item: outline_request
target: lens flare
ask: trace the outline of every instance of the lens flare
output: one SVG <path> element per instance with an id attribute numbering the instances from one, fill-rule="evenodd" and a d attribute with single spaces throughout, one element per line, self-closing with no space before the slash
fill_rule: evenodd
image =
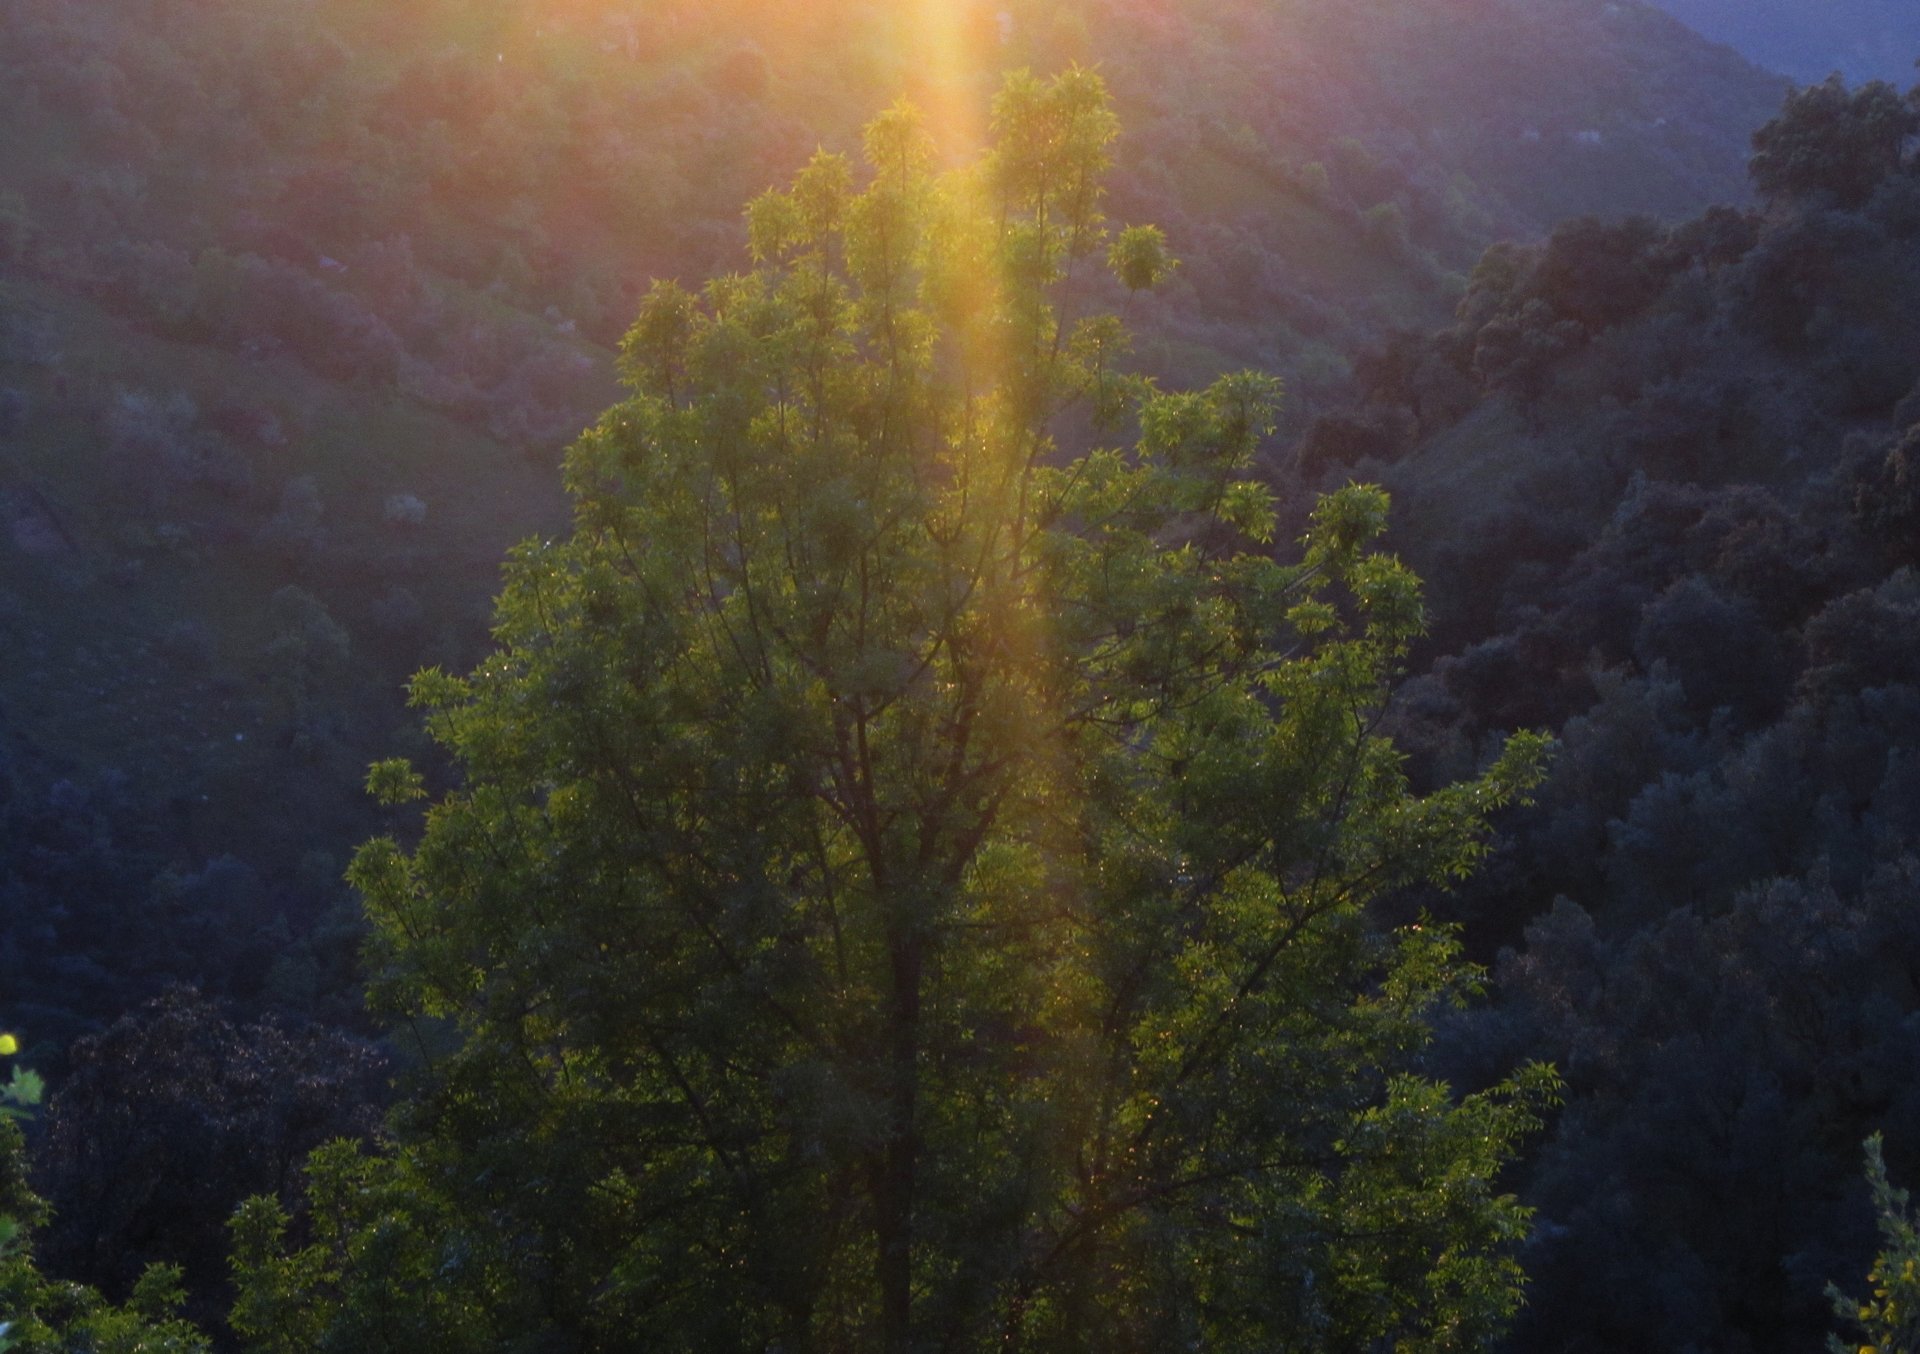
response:
<path id="1" fill-rule="evenodd" d="M 974 0 L 912 0 L 903 17 L 912 98 L 926 114 L 929 130 L 945 155 L 960 159 L 972 158 L 986 143 L 991 72 L 998 66 L 999 16 Z"/>

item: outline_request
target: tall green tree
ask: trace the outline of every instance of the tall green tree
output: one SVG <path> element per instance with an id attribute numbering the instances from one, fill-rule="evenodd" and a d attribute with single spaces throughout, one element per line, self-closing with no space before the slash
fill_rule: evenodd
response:
<path id="1" fill-rule="evenodd" d="M 465 780 L 430 810 L 417 847 L 373 841 L 352 870 L 374 923 L 375 997 L 399 1017 L 450 1021 L 460 1037 L 404 1112 L 391 1158 L 331 1150 L 315 1166 L 313 1239 L 292 1247 L 279 1209 L 257 1201 L 238 1219 L 239 1327 L 265 1349 L 1053 1350 L 1478 1348 L 1516 1307 L 1524 1213 L 1495 1179 L 1553 1081 L 1543 1069 L 1465 1099 L 1413 1072 L 1433 1011 L 1474 988 L 1444 927 L 1379 931 L 1367 909 L 1386 890 L 1459 876 L 1480 853 L 1487 814 L 1534 782 L 1542 749 L 1521 738 L 1475 781 L 1415 798 L 1375 726 L 1394 667 L 1422 623 L 1417 581 L 1377 548 L 1385 496 L 1357 487 L 1321 502 L 1297 561 L 1273 558 L 1274 503 L 1249 470 L 1280 391 L 1252 373 L 1179 394 L 1121 375 L 1125 330 L 1094 302 L 1153 287 L 1171 266 L 1155 229 L 1110 230 L 1100 204 L 1115 122 L 1098 77 L 1079 70 L 1050 81 L 1014 76 L 993 106 L 993 149 L 978 166 L 941 174 L 917 117 L 898 107 L 868 129 L 865 172 L 828 153 L 749 211 L 754 269 L 693 293 L 665 283 L 649 295 L 622 351 L 632 394 L 578 442 L 567 463 L 576 530 L 517 552 L 499 605 L 498 652 L 468 678 L 423 672 L 412 693 Z M 371 788 L 396 803 L 423 793 L 410 766 L 380 764 Z M 1111 443 L 1071 455 L 1051 433 L 1072 410 Z"/>

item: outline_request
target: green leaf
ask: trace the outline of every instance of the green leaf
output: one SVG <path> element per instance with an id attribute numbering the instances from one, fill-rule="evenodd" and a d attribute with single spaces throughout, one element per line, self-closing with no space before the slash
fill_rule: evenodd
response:
<path id="1" fill-rule="evenodd" d="M 378 802 L 386 806 L 396 806 L 426 798 L 424 778 L 406 759 L 392 758 L 373 763 L 369 770 L 366 784 L 367 792 Z"/>

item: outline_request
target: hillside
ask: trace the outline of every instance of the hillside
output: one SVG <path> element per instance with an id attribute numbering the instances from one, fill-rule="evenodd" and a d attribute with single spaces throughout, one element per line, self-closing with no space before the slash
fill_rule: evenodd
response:
<path id="1" fill-rule="evenodd" d="M 1394 0 L 1358 8 L 1318 0 L 893 6 L 854 0 L 807 6 L 332 0 L 21 0 L 0 10 L 0 586 L 0 741 L 0 980 L 34 1065 L 61 1078 L 74 1040 L 182 979 L 258 1013 L 359 1028 L 356 903 L 339 879 L 346 851 L 390 821 L 358 792 L 373 757 L 426 751 L 401 686 L 422 665 L 465 671 L 484 655 L 500 559 L 511 542 L 564 527 L 556 453 L 612 397 L 614 350 L 650 277 L 702 278 L 742 265 L 741 206 L 823 146 L 852 150 L 861 121 L 903 91 L 929 109 L 953 158 L 975 146 L 1002 69 L 1098 63 L 1124 120 L 1110 215 L 1163 224 L 1183 266 L 1136 321 L 1144 370 L 1185 380 L 1249 362 L 1287 375 L 1289 436 L 1338 399 L 1355 353 L 1391 332 L 1445 324 L 1493 239 L 1538 240 L 1569 214 L 1634 210 L 1677 221 L 1715 201 L 1746 201 L 1747 137 L 1776 107 L 1782 84 L 1644 4 L 1575 0 Z M 177 1253 L 164 1192 L 59 1261 L 81 1276 L 122 1279 L 137 1256 Z"/>
<path id="2" fill-rule="evenodd" d="M 1884 1127 L 1897 1174 L 1920 1175 L 1912 1078 L 1920 1007 L 1913 894 L 1920 858 L 1920 669 L 1915 666 L 1920 464 L 1920 165 L 1910 148 L 1920 109 L 1871 86 L 1850 96 L 1820 87 L 1797 97 L 1762 140 L 1763 211 L 1714 210 L 1687 224 L 1571 222 L 1538 246 L 1490 251 L 1449 329 L 1400 340 L 1360 363 L 1357 401 L 1316 424 L 1300 448 L 1307 484 L 1379 478 L 1395 490 L 1398 545 L 1429 582 L 1433 634 L 1392 720 L 1422 784 L 1461 775 L 1513 728 L 1555 729 L 1562 745 L 1541 802 L 1511 821 L 1496 863 L 1456 898 L 1426 901 L 1464 924 L 1499 979 L 1495 1006 L 1455 1024 L 1447 1066 L 1469 1085 L 1523 1053 L 1553 1059 L 1569 1078 L 1569 1105 L 1531 1169 L 1527 1194 L 1543 1211 L 1528 1263 L 1537 1280 L 1517 1350 L 1813 1348 L 1829 1321 L 1828 1280 L 1861 1272 L 1873 1240 L 1858 1170 L 1860 1140 Z"/>
<path id="3" fill-rule="evenodd" d="M 611 349 L 651 275 L 703 276 L 738 262 L 741 204 L 903 89 L 936 111 L 956 154 L 980 121 L 999 66 L 1101 62 L 1126 120 L 1113 214 L 1161 222 L 1186 265 L 1146 326 L 1143 361 L 1180 377 L 1250 361 L 1288 374 L 1298 422 L 1370 335 L 1444 317 L 1474 256 L 1496 234 L 1534 235 L 1568 211 L 1623 206 L 1673 215 L 1739 192 L 1746 134 L 1773 103 L 1773 82 L 1645 8 L 1572 0 L 1397 3 L 1357 13 L 1317 4 L 981 6 L 956 18 L 847 0 L 769 22 L 757 6 L 669 6 L 651 18 L 607 7 L 137 0 L 86 6 L 31 0 L 0 13 L 0 297 L 5 497 L 12 533 L 3 617 L 20 662 L 1 674 L 17 834 L 62 837 L 61 818 L 93 817 L 102 914 L 135 913 L 162 875 L 192 898 L 210 862 L 233 861 L 231 907 L 298 934 L 337 891 L 303 886 L 371 824 L 350 793 L 355 768 L 396 736 L 398 682 L 420 662 L 472 660 L 502 547 L 559 521 L 550 456 L 609 397 Z M 93 1017 L 119 1005 L 113 925 L 67 916 L 12 955 L 9 981 L 38 992 L 34 955 L 95 955 L 84 981 L 58 980 L 46 1000 Z M 265 993 L 212 950 L 180 971 L 254 998 Z M 59 894 L 66 848 L 52 844 L 15 889 Z M 78 1027 L 51 1010 L 36 1024 L 54 1049 Z"/>

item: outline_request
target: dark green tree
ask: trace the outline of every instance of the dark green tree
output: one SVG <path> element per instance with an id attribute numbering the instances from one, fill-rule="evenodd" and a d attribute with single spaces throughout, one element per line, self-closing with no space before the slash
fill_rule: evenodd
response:
<path id="1" fill-rule="evenodd" d="M 177 1268 L 151 1266 L 139 1278 L 125 1307 L 114 1307 L 88 1286 L 47 1280 L 37 1269 L 30 1244 L 33 1232 L 47 1221 L 47 1208 L 28 1183 L 24 1144 L 17 1120 L 27 1116 L 42 1097 L 38 1078 L 15 1065 L 8 1084 L 0 1089 L 0 1354 L 208 1354 L 211 1347 L 202 1334 L 173 1316 L 184 1299 Z M 11 1059 L 19 1047 L 13 1034 L 0 1034 L 0 1059 Z"/>
<path id="2" fill-rule="evenodd" d="M 1012 78 L 994 105 L 994 148 L 979 166 L 939 175 L 917 118 L 896 108 L 868 130 L 866 176 L 826 153 L 749 211 L 754 272 L 649 295 L 622 351 L 632 394 L 572 449 L 573 537 L 519 550 L 498 610 L 498 652 L 467 679 L 423 672 L 412 693 L 465 779 L 430 811 L 418 846 L 371 842 L 352 869 L 374 924 L 375 998 L 397 1017 L 450 1021 L 460 1037 L 401 1115 L 391 1156 L 331 1149 L 314 1162 L 309 1244 L 294 1244 L 278 1206 L 257 1200 L 237 1220 L 238 1327 L 265 1350 L 849 1350 L 1470 1349 L 1487 1343 L 1518 1304 L 1525 1212 L 1495 1181 L 1554 1081 L 1542 1068 L 1465 1099 L 1415 1073 L 1432 1012 L 1475 988 L 1445 927 L 1379 931 L 1367 909 L 1386 890 L 1459 876 L 1481 852 L 1487 814 L 1535 782 L 1542 748 L 1523 737 L 1473 782 L 1414 798 L 1376 725 L 1389 679 L 1422 621 L 1417 581 L 1376 546 L 1387 502 L 1358 487 L 1321 502 L 1297 562 L 1272 557 L 1275 507 L 1249 471 L 1279 390 L 1251 373 L 1179 394 L 1119 374 L 1126 336 L 1094 299 L 1152 286 L 1171 266 L 1156 230 L 1110 230 L 1100 210 L 1114 120 L 1098 77 Z M 1070 408 L 1134 444 L 1071 454 L 1049 433 Z M 421 777 L 398 761 L 375 767 L 370 788 L 394 803 L 421 796 Z"/>
<path id="3" fill-rule="evenodd" d="M 75 1045 L 40 1128 L 34 1151 L 35 1182 L 54 1207 L 54 1221 L 37 1236 L 36 1252 L 49 1270 L 110 1292 L 126 1292 L 150 1261 L 178 1264 L 190 1293 L 187 1314 L 210 1328 L 225 1315 L 226 1222 L 238 1200 L 260 1192 L 291 1199 L 300 1188 L 299 1167 L 314 1147 L 344 1136 L 372 1136 L 389 1071 L 372 1046 L 320 1026 L 289 1029 L 274 1021 L 243 1025 L 193 989 L 177 988 Z"/>
<path id="4" fill-rule="evenodd" d="M 1840 208 L 1862 207 L 1883 181 L 1903 167 L 1914 135 L 1920 132 L 1920 105 L 1884 82 L 1872 81 L 1850 90 L 1836 74 L 1822 83 L 1797 89 L 1789 95 L 1780 115 L 1755 132 L 1750 170 L 1755 187 L 1763 197 L 1774 200 L 1809 200 L 1823 195 Z"/>

